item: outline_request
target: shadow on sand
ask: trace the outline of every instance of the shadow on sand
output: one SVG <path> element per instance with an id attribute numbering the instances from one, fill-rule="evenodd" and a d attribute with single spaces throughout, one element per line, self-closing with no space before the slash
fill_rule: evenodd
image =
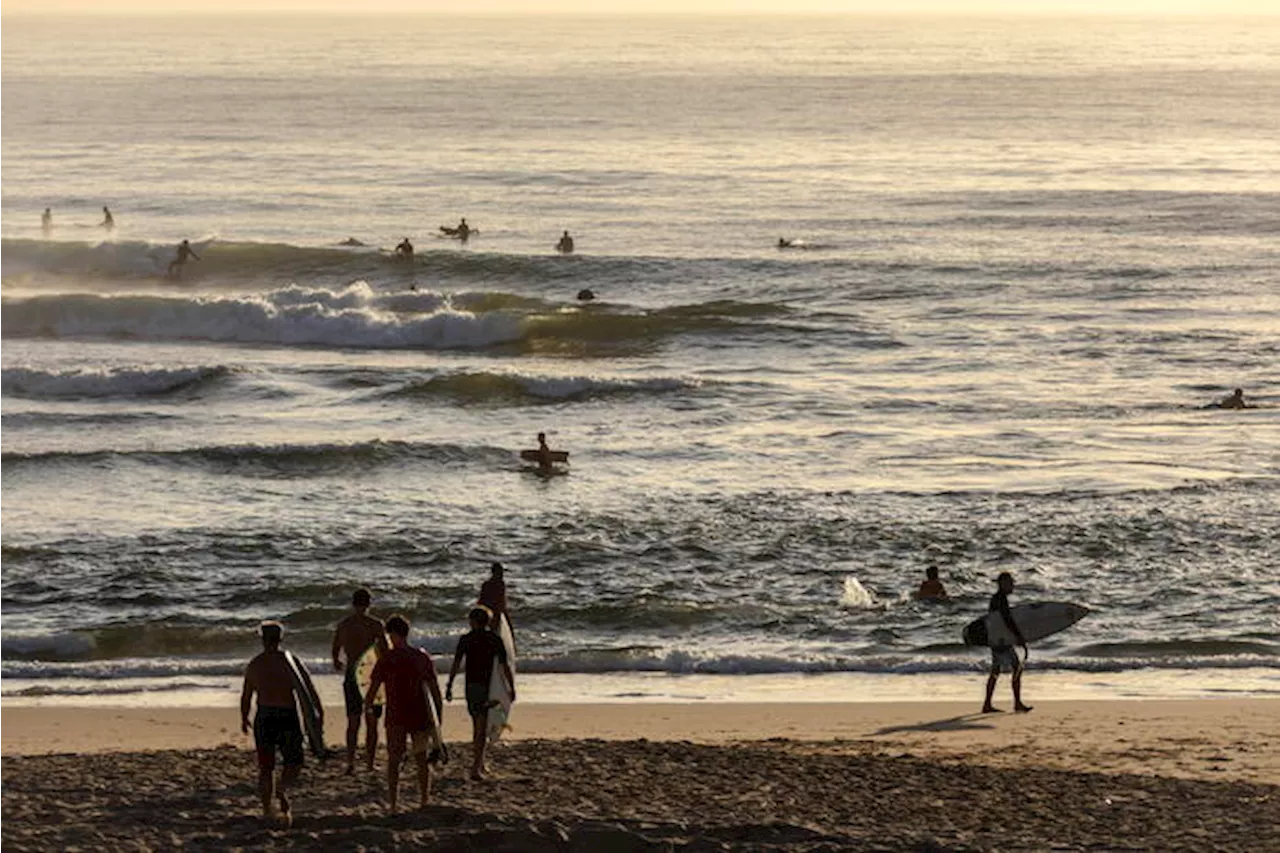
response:
<path id="1" fill-rule="evenodd" d="M 979 713 L 972 713 L 944 719 L 907 725 L 898 725 L 884 727 L 874 732 L 874 736 L 886 735 L 910 732 L 942 732 L 973 731 L 995 728 L 991 723 L 981 721 L 987 719 L 990 715 Z"/>

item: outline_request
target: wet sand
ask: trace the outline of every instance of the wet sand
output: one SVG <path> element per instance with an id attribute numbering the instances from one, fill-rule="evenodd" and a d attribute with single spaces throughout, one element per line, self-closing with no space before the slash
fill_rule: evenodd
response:
<path id="1" fill-rule="evenodd" d="M 494 755 L 495 780 L 474 784 L 463 777 L 468 748 L 458 744 L 427 811 L 386 815 L 382 772 L 344 777 L 340 760 L 308 765 L 295 797 L 296 822 L 291 831 L 263 823 L 256 810 L 253 757 L 237 728 L 235 709 L 168 710 L 5 707 L 3 711 L 3 845 L 9 849 L 245 849 L 634 850 L 1188 850 L 1259 851 L 1280 849 L 1280 703 L 1271 699 L 1175 702 L 1047 702 L 1030 715 L 979 716 L 951 703 L 816 705 L 531 705 L 518 711 L 510 743 Z M 415 803 L 417 783 L 409 773 L 401 801 Z M 186 738 L 181 752 L 163 739 Z"/>

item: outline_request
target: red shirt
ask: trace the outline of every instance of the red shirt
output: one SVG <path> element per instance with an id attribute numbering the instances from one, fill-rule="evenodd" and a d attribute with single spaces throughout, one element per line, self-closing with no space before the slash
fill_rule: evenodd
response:
<path id="1" fill-rule="evenodd" d="M 383 655 L 374 668 L 373 680 L 384 679 L 386 695 L 386 725 L 399 726 L 409 731 L 424 730 L 428 724 L 428 711 L 423 690 L 428 678 L 435 681 L 437 677 L 434 665 L 429 655 L 421 649 L 406 646 L 399 648 L 393 648 Z"/>

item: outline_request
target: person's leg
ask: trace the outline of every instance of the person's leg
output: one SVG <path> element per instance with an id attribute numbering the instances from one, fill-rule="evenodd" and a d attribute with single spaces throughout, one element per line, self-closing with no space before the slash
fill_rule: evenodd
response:
<path id="1" fill-rule="evenodd" d="M 264 763 L 260 761 L 259 766 L 258 788 L 264 818 L 270 818 L 274 816 L 273 800 L 274 792 L 274 765 Z"/>
<path id="2" fill-rule="evenodd" d="M 258 790 L 262 806 L 263 818 L 270 818 L 274 816 L 273 800 L 274 788 L 275 746 L 273 735 L 260 709 L 254 721 L 253 729 L 258 767 Z"/>
<path id="3" fill-rule="evenodd" d="M 1000 666 L 994 662 L 991 667 L 989 676 L 986 685 L 985 698 L 982 710 L 983 713 L 990 713 L 998 710 L 993 706 L 992 701 L 1000 673 Z"/>
<path id="4" fill-rule="evenodd" d="M 1025 713 L 1032 710 L 1031 706 L 1024 704 L 1021 697 L 1021 681 L 1023 669 L 1022 662 L 1015 658 L 1012 676 L 1012 690 L 1015 703 L 1015 711 Z"/>
<path id="5" fill-rule="evenodd" d="M 376 708 L 365 716 L 366 736 L 366 769 L 371 772 L 374 766 L 378 743 L 378 724 L 380 708 Z"/>
<path id="6" fill-rule="evenodd" d="M 471 779 L 476 780 L 484 778 L 484 764 L 485 750 L 487 743 L 487 710 L 480 713 L 472 715 L 473 729 L 473 763 L 471 773 Z"/>
<path id="7" fill-rule="evenodd" d="M 431 791 L 431 774 L 430 767 L 427 757 L 429 745 L 426 732 L 415 732 L 413 740 L 414 757 L 417 765 L 420 799 L 419 804 L 420 808 L 425 808 L 428 804 Z"/>
<path id="8" fill-rule="evenodd" d="M 387 737 L 388 765 L 387 769 L 388 799 L 389 810 L 394 813 L 397 809 L 398 803 L 398 792 L 400 772 L 400 766 L 404 757 L 406 734 L 405 730 L 399 726 L 388 726 Z"/>
<path id="9" fill-rule="evenodd" d="M 304 763 L 303 734 L 295 716 L 290 719 L 291 726 L 282 739 L 281 749 L 283 757 L 283 767 L 277 791 L 277 799 L 279 803 L 282 818 L 288 826 L 292 826 L 292 817 L 291 804 L 287 794 L 289 790 L 297 781 Z"/>

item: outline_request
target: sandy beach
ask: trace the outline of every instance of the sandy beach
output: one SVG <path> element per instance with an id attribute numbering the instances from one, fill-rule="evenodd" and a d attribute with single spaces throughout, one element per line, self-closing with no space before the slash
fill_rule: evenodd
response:
<path id="1" fill-rule="evenodd" d="M 467 748 L 458 743 L 427 812 L 386 815 L 382 774 L 343 777 L 341 760 L 309 765 L 295 799 L 298 818 L 292 831 L 265 826 L 256 814 L 252 756 L 232 709 L 112 709 L 13 707 L 3 709 L 3 842 L 10 849 L 310 849 L 570 850 L 757 849 L 766 850 L 1275 850 L 1280 846 L 1280 705 L 1275 700 L 1045 702 L 1029 715 L 974 715 L 970 706 L 950 703 L 532 705 L 520 709 L 510 740 L 494 757 L 495 779 L 488 783 L 465 782 L 462 767 Z M 448 716 L 449 738 L 459 740 L 460 714 Z"/>

